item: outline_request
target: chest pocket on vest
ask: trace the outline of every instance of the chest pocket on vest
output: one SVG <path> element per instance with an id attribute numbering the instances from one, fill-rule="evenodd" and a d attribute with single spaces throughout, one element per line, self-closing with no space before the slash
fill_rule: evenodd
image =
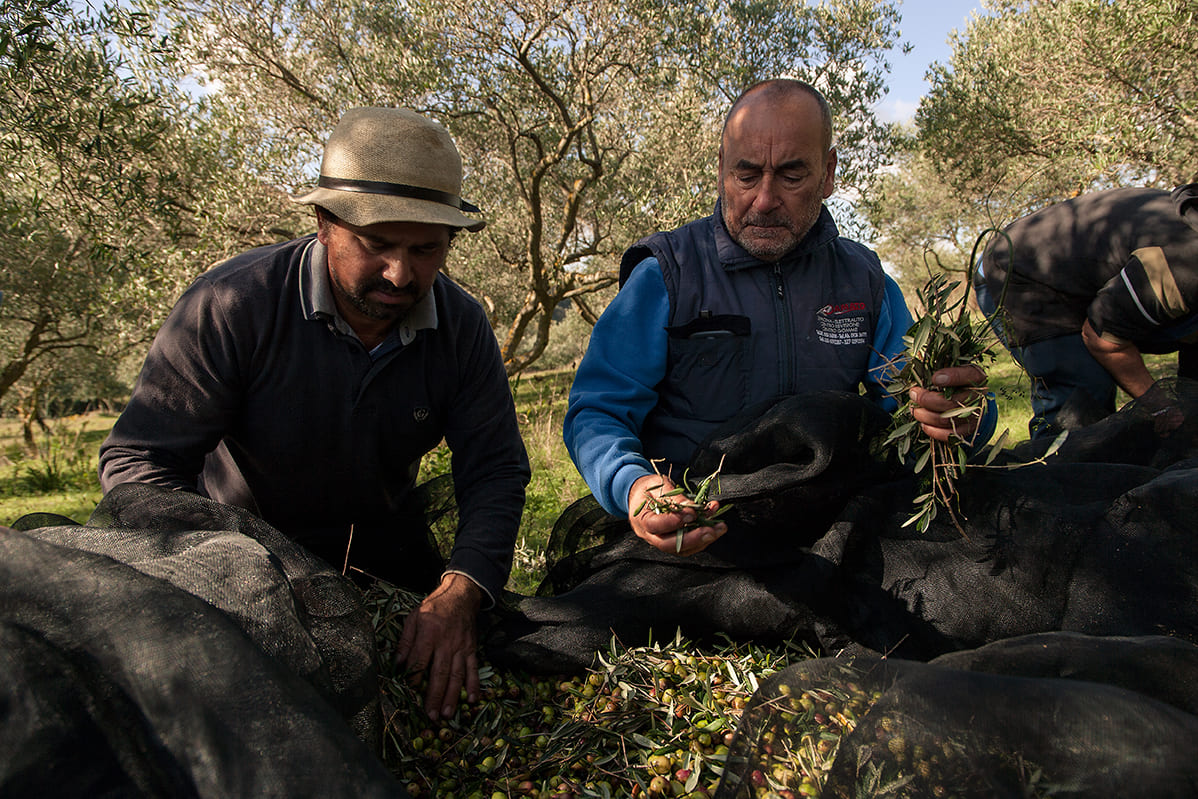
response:
<path id="1" fill-rule="evenodd" d="M 697 318 L 683 325 L 668 327 L 668 368 L 659 402 L 663 410 L 671 416 L 710 421 L 722 421 L 741 411 L 748 395 L 751 323 L 749 317 L 734 315 L 721 315 Z"/>

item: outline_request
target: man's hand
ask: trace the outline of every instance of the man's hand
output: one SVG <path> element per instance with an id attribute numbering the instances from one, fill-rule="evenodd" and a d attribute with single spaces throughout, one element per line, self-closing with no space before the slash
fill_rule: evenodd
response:
<path id="1" fill-rule="evenodd" d="M 698 518 L 698 508 L 684 508 L 680 512 L 658 513 L 652 509 L 653 499 L 673 490 L 676 486 L 669 478 L 658 475 L 645 475 L 635 481 L 629 492 L 629 520 L 635 534 L 661 551 L 686 556 L 702 551 L 727 531 L 727 525 L 723 522 L 686 531 L 683 535 L 681 549 L 678 545 L 678 531 Z M 704 508 L 708 516 L 718 508 L 718 502 L 712 501 L 705 504 Z M 682 500 L 680 495 L 669 499 Z"/>
<path id="2" fill-rule="evenodd" d="M 971 403 L 986 390 L 986 376 L 978 366 L 944 368 L 934 373 L 932 381 L 936 389 L 913 387 L 908 394 L 917 407 L 912 409 L 912 417 L 920 423 L 925 434 L 937 441 L 948 442 L 952 436 L 968 441 L 972 438 L 981 419 L 981 413 L 947 417 L 942 414 Z M 952 389 L 947 396 L 941 392 L 945 389 Z"/>
<path id="3" fill-rule="evenodd" d="M 1174 404 L 1174 398 L 1158 385 L 1154 384 L 1138 398 L 1137 406 L 1149 415 L 1152 420 L 1155 434 L 1161 437 L 1168 437 L 1185 423 L 1186 419 L 1180 407 Z"/>
<path id="4" fill-rule="evenodd" d="M 396 653 L 396 662 L 407 665 L 409 674 L 427 673 L 428 681 L 425 699 L 425 710 L 432 721 L 452 716 L 457 705 L 462 687 L 466 688 L 468 702 L 478 701 L 479 688 L 476 619 L 481 602 L 482 590 L 465 575 L 451 573 L 444 576 L 440 584 L 406 619 Z"/>

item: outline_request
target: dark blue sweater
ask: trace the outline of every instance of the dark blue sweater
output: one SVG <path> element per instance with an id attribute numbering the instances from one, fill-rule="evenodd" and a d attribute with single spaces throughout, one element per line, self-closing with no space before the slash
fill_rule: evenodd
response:
<path id="1" fill-rule="evenodd" d="M 154 340 L 129 403 L 100 451 L 103 489 L 125 482 L 143 482 L 201 492 L 221 502 L 248 508 L 285 533 L 377 528 L 396 531 L 401 508 L 414 485 L 421 457 L 444 439 L 451 449 L 460 525 L 448 568 L 467 574 L 494 598 L 506 581 L 530 471 L 496 339 L 480 304 L 442 274 L 433 287 L 435 328 L 414 329 L 400 325 L 373 356 L 336 316 L 328 290 L 323 246 L 309 237 L 244 253 L 202 275 L 181 298 Z"/>

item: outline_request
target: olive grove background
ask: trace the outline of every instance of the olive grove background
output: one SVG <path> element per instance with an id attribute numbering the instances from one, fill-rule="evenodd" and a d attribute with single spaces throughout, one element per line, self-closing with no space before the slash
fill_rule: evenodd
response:
<path id="1" fill-rule="evenodd" d="M 654 0 L 148 0 L 111 6 L 54 0 L 3 0 L 0 14 L 0 409 L 23 418 L 27 435 L 47 416 L 93 401 L 122 401 L 151 338 L 174 299 L 197 274 L 235 252 L 311 232 L 310 211 L 290 204 L 287 195 L 316 177 L 322 142 L 343 111 L 360 105 L 404 105 L 438 118 L 454 135 L 467 166 L 464 195 L 481 206 L 489 223 L 483 233 L 458 238 L 448 272 L 487 306 L 511 374 L 571 366 L 584 349 L 588 328 L 613 292 L 619 253 L 640 236 L 710 212 L 715 198 L 714 171 L 719 126 L 731 98 L 757 79 L 790 74 L 820 86 L 834 110 L 840 161 L 837 215 L 848 232 L 876 247 L 908 290 L 926 279 L 926 267 L 963 269 L 979 232 L 1054 200 L 1104 185 L 1171 185 L 1198 179 L 1197 0 L 1086 0 L 996 1 L 955 40 L 950 63 L 933 65 L 931 89 L 910 128 L 883 123 L 870 110 L 887 91 L 887 50 L 902 43 L 902 2 L 741 0 L 660 3 Z"/>
<path id="2" fill-rule="evenodd" d="M 987 15 L 976 18 L 953 42 L 950 63 L 932 65 L 929 89 L 916 114 L 914 129 L 906 132 L 894 154 L 896 168 L 880 175 L 862 210 L 880 233 L 877 249 L 912 282 L 926 261 L 964 269 L 977 236 L 988 228 L 1001 227 L 1038 208 L 1087 191 L 1117 186 L 1154 186 L 1167 189 L 1198 179 L 1198 10 L 1198 0 L 990 0 Z M 925 250 L 940 257 L 925 259 Z"/>

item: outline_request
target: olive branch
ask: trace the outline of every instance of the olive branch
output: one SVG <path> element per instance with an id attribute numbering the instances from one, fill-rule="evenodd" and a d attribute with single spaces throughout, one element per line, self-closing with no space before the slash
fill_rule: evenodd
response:
<path id="1" fill-rule="evenodd" d="M 997 342 L 992 329 L 992 317 L 982 316 L 975 320 L 968 310 L 970 282 L 951 279 L 948 269 L 939 265 L 917 295 L 923 310 L 904 336 L 904 353 L 887 364 L 885 378 L 888 393 L 899 401 L 882 448 L 893 445 L 900 463 L 913 462 L 913 472 L 920 477 L 921 492 L 912 500 L 916 511 L 903 523 L 925 533 L 941 507 L 947 511 L 957 531 L 966 536 L 959 519 L 958 480 L 967 467 L 1013 469 L 1044 461 L 1062 446 L 1068 434 L 1063 431 L 1042 455 L 1026 463 L 991 465 L 1010 439 L 1006 429 L 990 444 L 981 463 L 969 463 L 970 450 L 976 441 L 953 435 L 948 442 L 938 442 L 924 435 L 912 412 L 915 406 L 908 396 L 911 388 L 928 386 L 934 373 L 943 368 L 994 362 Z M 959 408 L 943 413 L 946 418 L 982 417 L 988 399 L 983 393 L 966 389 L 968 394 Z M 991 227 L 977 236 L 965 273 L 968 277 L 983 239 L 991 232 L 1006 236 L 1005 232 Z M 1007 284 L 1005 280 L 993 316 L 1002 321 Z M 954 389 L 947 388 L 944 395 L 953 397 Z M 956 295 L 963 282 L 965 289 Z"/>
<path id="2" fill-rule="evenodd" d="M 656 495 L 650 494 L 636 509 L 633 515 L 638 516 L 647 507 L 655 514 L 677 513 L 687 509 L 693 509 L 697 514 L 695 519 L 679 528 L 676 534 L 676 553 L 681 551 L 684 536 L 687 531 L 701 527 L 710 526 L 733 505 L 723 505 L 709 515 L 704 512 L 712 486 L 718 491 L 718 479 L 726 456 L 722 456 L 716 470 L 693 486 L 688 479 L 689 469 L 685 471 L 679 484 L 670 491 Z M 657 466 L 659 461 L 651 461 L 656 473 L 661 476 Z M 657 491 L 664 487 L 664 477 L 663 482 L 650 490 Z"/>
<path id="3" fill-rule="evenodd" d="M 908 394 L 912 388 L 930 386 L 934 372 L 944 368 L 992 362 L 995 358 L 994 342 L 985 319 L 976 322 L 967 312 L 968 285 L 964 292 L 957 292 L 963 281 L 952 280 L 944 271 L 932 274 L 917 296 L 924 310 L 904 336 L 904 352 L 897 363 L 890 363 L 886 390 L 900 402 L 882 447 L 893 446 L 900 463 L 913 462 L 913 472 L 920 477 L 921 492 L 912 500 L 916 511 L 902 526 L 914 524 L 920 532 L 925 532 L 941 507 L 947 511 L 958 530 L 964 535 L 958 516 L 957 483 L 966 466 L 972 441 L 953 434 L 948 442 L 936 441 L 925 435 L 912 413 L 916 406 Z M 970 391 L 966 394 L 958 393 L 963 405 L 944 414 L 949 420 L 981 416 L 988 400 L 982 393 Z M 945 390 L 946 396 L 954 396 L 951 388 Z"/>

